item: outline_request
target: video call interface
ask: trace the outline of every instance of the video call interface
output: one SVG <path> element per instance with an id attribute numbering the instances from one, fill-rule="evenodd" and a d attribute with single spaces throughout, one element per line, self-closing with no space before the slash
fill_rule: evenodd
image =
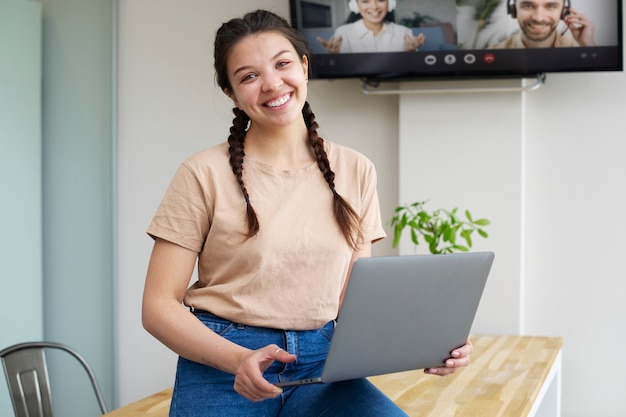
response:
<path id="1" fill-rule="evenodd" d="M 489 76 L 523 76 L 548 72 L 593 71 L 623 71 L 622 32 L 622 6 L 620 0 L 319 0 L 290 0 L 292 24 L 307 38 L 313 53 L 312 71 L 314 78 L 338 78 L 351 77 L 389 79 L 409 78 L 417 76 L 440 77 L 464 75 Z M 383 14 L 386 31 L 384 36 L 374 35 L 367 29 L 379 25 Z"/>

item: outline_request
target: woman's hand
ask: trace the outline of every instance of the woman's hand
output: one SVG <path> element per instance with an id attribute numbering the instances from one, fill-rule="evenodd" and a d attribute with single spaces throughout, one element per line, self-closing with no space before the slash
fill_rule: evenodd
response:
<path id="1" fill-rule="evenodd" d="M 339 53 L 340 51 L 341 46 L 342 42 L 342 37 L 340 36 L 334 37 L 334 36 L 329 39 L 330 40 L 325 40 L 325 39 L 321 37 L 317 37 L 317 39 L 329 53 Z"/>
<path id="2" fill-rule="evenodd" d="M 267 381 L 263 376 L 263 372 L 276 360 L 287 363 L 295 361 L 296 357 L 286 352 L 275 345 L 268 345 L 256 351 L 252 351 L 234 343 L 213 332 L 188 310 L 182 303 L 197 257 L 197 253 L 162 239 L 156 239 L 149 265 L 144 292 L 142 311 L 143 315 L 142 320 L 146 329 L 176 353 L 190 360 L 228 372 L 235 375 L 234 390 L 254 402 L 277 396 L 282 391 Z"/>
<path id="3" fill-rule="evenodd" d="M 243 359 L 235 375 L 234 390 L 241 395 L 250 400 L 256 402 L 273 398 L 282 393 L 282 389 L 268 382 L 263 376 L 263 372 L 275 361 L 279 361 L 285 363 L 290 363 L 296 361 L 296 356 L 285 351 L 276 345 L 273 344 L 254 351 L 250 351 Z"/>
<path id="4" fill-rule="evenodd" d="M 425 34 L 421 33 L 416 36 L 406 35 L 405 34 L 404 41 L 404 47 L 405 51 L 417 51 L 420 46 L 424 44 L 426 40 L 424 35 Z"/>
<path id="5" fill-rule="evenodd" d="M 470 356 L 473 351 L 473 343 L 467 338 L 466 344 L 459 348 L 452 351 L 451 358 L 447 359 L 445 363 L 445 366 L 425 369 L 424 372 L 428 374 L 444 376 L 454 373 L 458 368 L 467 366 L 470 362 Z"/>

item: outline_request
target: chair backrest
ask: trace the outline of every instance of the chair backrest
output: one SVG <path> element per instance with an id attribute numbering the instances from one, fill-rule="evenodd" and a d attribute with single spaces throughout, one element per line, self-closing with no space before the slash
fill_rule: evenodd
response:
<path id="1" fill-rule="evenodd" d="M 93 387 L 100 408 L 103 414 L 107 413 L 107 409 L 95 375 L 88 363 L 76 350 L 62 344 L 49 342 L 28 342 L 11 346 L 0 351 L 0 355 L 7 380 L 11 398 L 16 417 L 53 417 L 51 393 L 46 358 L 45 349 L 55 349 L 63 351 L 71 355 L 80 363 L 87 373 Z"/>

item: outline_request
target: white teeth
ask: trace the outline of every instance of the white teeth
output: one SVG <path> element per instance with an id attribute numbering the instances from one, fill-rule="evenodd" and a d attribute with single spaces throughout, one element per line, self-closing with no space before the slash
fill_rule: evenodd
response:
<path id="1" fill-rule="evenodd" d="M 270 107 L 277 107 L 284 104 L 289 100 L 290 96 L 289 94 L 286 95 L 278 99 L 267 103 L 267 106 Z"/>

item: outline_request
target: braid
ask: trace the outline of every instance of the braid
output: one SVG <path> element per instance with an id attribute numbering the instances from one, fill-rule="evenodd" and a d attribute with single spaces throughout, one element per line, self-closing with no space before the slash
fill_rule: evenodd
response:
<path id="1" fill-rule="evenodd" d="M 247 237 L 255 236 L 258 233 L 259 227 L 258 219 L 249 199 L 249 196 L 242 177 L 244 154 L 244 143 L 247 125 L 250 120 L 249 116 L 244 112 L 237 108 L 232 108 L 235 115 L 228 140 L 229 145 L 230 163 L 231 167 L 244 197 L 247 209 L 247 218 L 248 230 Z"/>
<path id="2" fill-rule="evenodd" d="M 361 226 L 361 220 L 359 216 L 350 205 L 335 189 L 335 173 L 331 170 L 327 154 L 324 148 L 324 140 L 318 136 L 317 130 L 319 126 L 315 120 L 315 116 L 310 107 L 307 101 L 303 108 L 302 113 L 308 130 L 310 142 L 316 156 L 318 165 L 334 197 L 334 210 L 335 216 L 342 232 L 347 241 L 353 249 L 358 250 L 363 240 L 363 236 Z"/>

